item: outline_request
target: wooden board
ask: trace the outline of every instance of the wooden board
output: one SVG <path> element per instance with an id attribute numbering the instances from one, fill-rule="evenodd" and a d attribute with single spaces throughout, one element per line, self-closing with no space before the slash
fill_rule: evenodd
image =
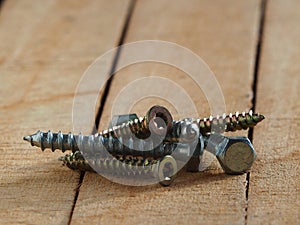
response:
<path id="1" fill-rule="evenodd" d="M 1 8 L 0 15 L 0 133 L 0 166 L 2 170 L 0 177 L 0 224 L 182 224 L 299 224 L 300 219 L 299 146 L 299 88 L 300 82 L 298 60 L 300 34 L 299 25 L 299 3 L 295 0 L 280 1 L 276 0 L 268 1 L 264 26 L 261 53 L 258 66 L 257 93 L 252 92 L 255 71 L 256 51 L 260 28 L 261 1 L 217 0 L 213 2 L 208 0 L 172 1 L 165 0 L 135 1 L 135 6 L 127 28 L 125 22 L 131 1 L 49 0 L 42 3 L 38 0 L 5 0 Z M 83 73 L 93 60 L 118 44 L 125 33 L 125 43 L 143 40 L 155 39 L 174 42 L 190 49 L 205 60 L 217 77 L 223 92 L 227 112 L 247 110 L 252 107 L 252 96 L 256 99 L 255 109 L 266 116 L 266 120 L 254 129 L 253 142 L 258 154 L 257 159 L 250 173 L 250 177 L 225 175 L 215 159 L 205 172 L 193 173 L 181 171 L 171 187 L 162 187 L 158 184 L 142 187 L 126 186 L 114 183 L 96 174 L 86 173 L 82 185 L 78 186 L 80 174 L 63 166 L 56 160 L 63 153 L 48 150 L 44 153 L 24 142 L 22 137 L 39 129 L 68 132 L 72 129 L 72 105 L 76 88 Z M 129 97 L 127 102 L 131 111 L 143 116 L 151 104 L 167 105 L 176 119 L 191 116 L 208 116 L 211 112 L 204 92 L 180 69 L 162 63 L 148 62 L 128 66 L 117 73 L 110 87 L 100 122 L 100 130 L 107 128 L 111 115 L 111 109 L 121 93 L 139 78 L 158 76 L 173 83 L 172 89 L 162 82 L 156 85 L 165 98 L 151 96 L 132 103 Z M 173 86 L 186 91 L 197 108 L 197 112 L 186 106 L 187 102 L 173 93 Z M 153 86 L 142 85 L 133 87 L 130 92 L 134 96 L 152 91 Z M 178 105 L 185 109 L 182 116 L 176 106 L 167 101 L 175 97 Z M 175 54 L 170 58 L 179 63 L 184 62 L 182 55 Z M 98 90 L 92 88 L 78 96 L 94 95 Z M 129 53 L 124 50 L 117 60 L 120 64 Z M 104 64 L 109 67 L 116 58 L 112 56 Z M 233 135 L 247 135 L 246 130 Z M 76 194 L 79 189 L 79 195 L 76 203 Z"/>
<path id="2" fill-rule="evenodd" d="M 65 1 L 51 0 L 43 2 L 36 0 L 12 0 L 5 1 L 1 9 L 0 24 L 0 80 L 1 86 L 0 93 L 1 97 L 0 106 L 0 150 L 1 154 L 0 165 L 1 169 L 0 182 L 0 224 L 68 224 L 74 201 L 75 193 L 79 180 L 79 174 L 61 166 L 57 159 L 62 154 L 58 152 L 53 153 L 49 150 L 43 153 L 22 140 L 22 136 L 34 133 L 37 129 L 68 132 L 72 130 L 72 109 L 73 97 L 78 83 L 85 69 L 94 59 L 116 45 L 120 36 L 129 1 Z"/>
<path id="3" fill-rule="evenodd" d="M 250 180 L 248 215 L 248 224 L 299 224 L 300 218 L 300 188 L 299 171 L 300 157 L 300 121 L 299 117 L 300 109 L 299 104 L 300 88 L 300 79 L 299 75 L 300 69 L 299 63 L 300 39 L 299 21 L 300 19 L 299 2 L 295 0 L 287 1 L 283 2 L 279 0 L 275 1 L 268 1 L 260 69 L 259 74 L 257 96 L 257 110 L 266 115 L 266 121 L 254 131 L 254 145 L 257 147 L 258 157 L 257 161 L 252 170 Z"/>
<path id="4" fill-rule="evenodd" d="M 251 107 L 253 74 L 254 74 L 255 54 L 259 23 L 260 1 L 233 1 L 228 5 L 228 1 L 220 0 L 216 2 L 206 1 L 162 1 L 137 1 L 125 41 L 129 42 L 148 39 L 156 39 L 174 42 L 190 49 L 203 58 L 215 73 L 221 86 L 226 102 L 227 112 L 239 110 L 246 110 Z M 226 176 L 215 161 L 213 165 L 204 173 L 192 173 L 182 172 L 171 186 L 166 188 L 156 185 L 141 187 L 133 187 L 112 183 L 96 174 L 87 173 L 82 184 L 71 224 L 99 223 L 104 224 L 159 224 L 181 224 L 185 223 L 194 224 L 222 224 L 226 223 L 235 224 L 244 224 L 246 212 L 246 175 L 238 176 Z M 112 83 L 100 123 L 100 130 L 106 128 L 111 117 L 111 109 L 115 99 L 122 89 L 136 79 L 142 76 L 158 75 L 178 83 L 187 91 L 197 106 L 198 112 L 201 116 L 208 116 L 210 112 L 204 97 L 194 84 L 182 71 L 156 63 L 146 63 L 142 65 L 130 66 L 117 73 Z M 152 104 L 163 104 L 170 108 L 172 113 L 178 118 L 175 108 L 167 101 L 156 98 L 146 98 L 131 108 L 141 116 Z M 133 93 L 139 93 L 139 87 L 132 89 Z M 163 91 L 166 87 L 161 84 L 157 84 Z M 125 51 L 121 55 L 120 60 L 127 55 Z M 247 136 L 247 131 L 239 133 Z M 174 59 L 180 56 L 174 55 Z"/>

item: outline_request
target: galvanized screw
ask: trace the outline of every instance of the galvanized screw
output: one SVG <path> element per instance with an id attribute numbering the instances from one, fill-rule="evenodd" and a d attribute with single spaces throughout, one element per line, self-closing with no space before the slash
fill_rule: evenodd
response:
<path id="1" fill-rule="evenodd" d="M 110 157 L 106 158 L 98 158 L 96 155 L 91 158 L 86 158 L 78 151 L 59 158 L 66 166 L 73 170 L 89 171 L 94 172 L 100 171 L 111 174 L 118 175 L 138 176 L 149 175 L 157 179 L 162 186 L 169 186 L 173 181 L 176 175 L 177 171 L 177 164 L 175 159 L 170 155 L 165 155 L 162 159 L 158 160 L 151 159 L 133 158 L 121 158 L 123 157 L 113 158 Z"/>

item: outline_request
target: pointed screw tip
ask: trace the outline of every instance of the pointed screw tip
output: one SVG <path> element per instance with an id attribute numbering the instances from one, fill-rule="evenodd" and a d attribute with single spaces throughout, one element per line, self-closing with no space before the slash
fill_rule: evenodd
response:
<path id="1" fill-rule="evenodd" d="M 260 119 L 260 120 L 264 120 L 265 118 L 265 116 L 261 114 L 259 115 Z"/>
<path id="2" fill-rule="evenodd" d="M 31 137 L 29 136 L 24 136 L 23 139 L 25 141 L 31 142 Z"/>

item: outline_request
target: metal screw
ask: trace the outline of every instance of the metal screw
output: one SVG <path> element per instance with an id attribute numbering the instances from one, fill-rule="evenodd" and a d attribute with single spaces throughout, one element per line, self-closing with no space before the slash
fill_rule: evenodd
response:
<path id="1" fill-rule="evenodd" d="M 186 119 L 179 121 L 173 121 L 173 124 L 171 132 L 168 133 L 164 140 L 166 142 L 179 142 L 188 143 L 192 142 L 198 138 L 200 134 L 200 131 L 198 126 L 192 118 L 186 118 Z"/>
<path id="2" fill-rule="evenodd" d="M 111 134 L 110 132 L 102 132 L 103 136 L 107 133 L 110 135 L 116 135 L 119 137 L 127 136 L 133 134 L 140 139 L 144 139 L 148 138 L 151 134 L 157 136 L 155 137 L 160 137 L 164 136 L 171 131 L 172 127 L 173 119 L 170 112 L 166 108 L 162 106 L 154 105 L 156 106 L 151 107 L 148 111 L 144 117 L 138 118 L 136 114 L 117 115 L 112 118 L 111 125 L 112 129 L 110 130 L 115 134 Z"/>
<path id="3" fill-rule="evenodd" d="M 78 151 L 59 158 L 66 166 L 73 170 L 89 171 L 94 172 L 99 171 L 109 173 L 109 174 L 120 175 L 137 176 L 150 175 L 153 177 L 158 179 L 159 183 L 163 186 L 169 186 L 173 181 L 176 175 L 177 171 L 177 164 L 175 160 L 172 156 L 168 155 L 159 160 L 148 159 L 134 158 L 121 158 L 123 157 L 116 158 L 97 158 L 96 156 L 87 159 Z"/>
<path id="4" fill-rule="evenodd" d="M 222 117 L 218 116 L 214 117 L 210 116 L 209 118 L 199 119 L 196 120 L 198 125 L 199 125 L 200 133 L 204 136 L 206 136 L 212 133 L 234 132 L 235 131 L 244 129 L 245 130 L 249 128 L 253 127 L 264 119 L 263 115 L 257 113 L 253 113 L 251 109 L 248 113 L 244 112 L 241 113 L 237 112 L 233 114 L 231 113 L 227 115 L 223 113 Z"/>
<path id="5" fill-rule="evenodd" d="M 38 131 L 34 134 L 29 136 L 24 137 L 24 140 L 30 142 L 32 146 L 40 147 L 43 151 L 47 148 L 51 149 L 53 152 L 57 149 L 63 152 L 70 149 L 73 153 L 80 150 L 84 155 L 86 157 L 92 155 L 98 154 L 102 154 L 102 156 L 105 156 L 107 152 L 112 155 L 115 156 L 121 155 L 124 156 L 132 155 L 130 156 L 138 156 L 144 158 L 152 157 L 153 159 L 159 158 L 172 153 L 173 150 L 171 145 L 166 144 L 162 143 L 154 148 L 153 140 L 148 140 L 127 138 L 117 138 L 110 136 L 104 136 L 100 134 L 90 135 L 85 136 L 80 134 L 79 135 L 67 134 L 62 134 L 61 132 L 55 133 L 50 132 L 52 131 L 44 132 Z M 133 150 L 138 149 L 140 150 Z"/>
<path id="6" fill-rule="evenodd" d="M 264 119 L 263 115 L 256 113 L 254 113 L 250 110 L 248 113 L 244 112 L 241 113 L 237 112 L 233 114 L 231 113 L 227 115 L 225 113 L 222 117 L 218 116 L 206 118 L 201 119 L 201 118 L 195 120 L 190 118 L 185 119 L 180 121 L 173 121 L 173 127 L 170 133 L 168 133 L 164 140 L 166 142 L 191 142 L 199 133 L 203 136 L 209 136 L 210 134 L 228 132 L 233 132 L 238 130 L 247 129 L 253 127 Z"/>
<path id="7" fill-rule="evenodd" d="M 136 175 L 147 174 L 155 170 L 151 167 L 159 161 L 151 159 L 133 158 L 129 157 L 127 158 L 117 157 L 119 158 L 109 157 L 103 157 L 95 155 L 92 157 L 87 158 L 82 155 L 78 150 L 77 152 L 66 155 L 58 159 L 65 164 L 65 165 L 74 170 L 89 171 L 96 172 L 98 171 L 110 173 L 117 175 Z"/>
<path id="8" fill-rule="evenodd" d="M 150 123 L 144 121 L 150 121 L 159 116 L 164 115 L 166 124 L 168 131 L 167 135 L 163 141 L 166 142 L 190 142 L 196 138 L 199 132 L 204 136 L 209 136 L 214 130 L 214 126 L 220 127 L 224 127 L 226 131 L 234 131 L 255 126 L 259 122 L 263 120 L 265 116 L 258 114 L 253 114 L 251 110 L 249 113 L 223 115 L 222 119 L 219 116 L 195 120 L 190 119 L 186 119 L 182 121 L 173 121 L 170 129 L 170 120 L 172 117 L 168 115 L 170 113 L 165 108 L 158 106 L 154 106 L 148 111 L 147 116 L 142 119 L 135 119 L 101 132 L 98 134 L 88 136 L 68 134 L 46 132 L 41 132 L 39 131 L 35 134 L 22 138 L 31 143 L 31 145 L 39 147 L 43 150 L 49 147 L 53 152 L 56 148 L 62 151 L 70 150 L 73 152 L 78 151 L 80 145 L 86 152 L 102 151 L 103 145 L 110 154 L 123 154 L 119 152 L 125 153 L 128 148 L 125 148 L 120 142 L 125 141 L 132 142 L 131 137 L 132 133 L 138 135 L 145 137 L 150 129 L 147 124 L 155 124 L 152 126 L 157 126 L 156 122 Z M 151 129 L 157 131 L 157 134 L 161 132 L 161 127 L 151 128 Z M 123 140 L 118 141 L 118 137 Z M 142 144 L 138 143 L 138 145 L 145 146 Z"/>

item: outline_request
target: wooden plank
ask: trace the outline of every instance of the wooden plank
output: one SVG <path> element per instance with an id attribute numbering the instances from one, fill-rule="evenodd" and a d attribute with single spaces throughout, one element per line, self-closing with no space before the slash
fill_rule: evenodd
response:
<path id="1" fill-rule="evenodd" d="M 73 97 L 78 83 L 84 71 L 93 60 L 115 45 L 118 41 L 128 6 L 128 1 L 74 1 L 70 0 L 64 1 L 51 0 L 43 2 L 36 0 L 14 0 L 6 1 L 1 9 L 0 24 L 0 79 L 1 84 L 0 121 L 0 152 L 2 156 L 0 160 L 0 166 L 2 170 L 0 177 L 0 224 L 68 224 L 80 175 L 62 166 L 56 159 L 63 154 L 58 152 L 52 153 L 49 150 L 43 153 L 39 150 L 34 149 L 22 140 L 23 136 L 34 132 L 38 129 L 68 132 L 72 130 L 72 109 Z"/>
<path id="2" fill-rule="evenodd" d="M 126 42 L 149 39 L 155 39 L 175 42 L 190 49 L 203 58 L 216 74 L 225 98 L 227 111 L 246 110 L 251 107 L 253 73 L 257 35 L 259 20 L 259 1 L 231 1 L 230 5 L 227 1 L 219 0 L 213 3 L 209 1 L 171 1 L 138 1 L 135 8 L 128 32 Z M 79 196 L 72 219 L 73 224 L 97 223 L 124 224 L 181 224 L 185 223 L 194 224 L 222 224 L 226 223 L 235 224 L 243 224 L 245 219 L 246 193 L 246 176 L 229 176 L 224 174 L 216 163 L 203 173 L 190 173 L 182 172 L 170 187 L 165 188 L 158 185 L 139 187 L 125 186 L 111 182 L 95 174 L 87 173 L 80 190 Z M 210 112 L 204 97 L 191 80 L 182 72 L 177 69 L 156 63 L 146 63 L 142 65 L 133 65 L 118 72 L 112 83 L 100 124 L 100 129 L 106 128 L 110 119 L 112 106 L 116 97 L 124 87 L 142 76 L 158 75 L 178 83 L 188 92 L 198 108 L 198 112 L 203 116 L 209 114 Z M 171 104 L 158 98 L 148 97 L 137 104 L 131 109 L 142 115 L 152 104 L 165 104 L 177 116 L 176 111 Z M 142 91 L 138 87 L 131 90 L 135 93 Z M 158 83 L 162 90 L 168 88 Z M 120 61 L 127 53 L 122 52 Z M 246 131 L 238 134 L 247 135 Z M 177 54 L 174 58 L 181 58 Z"/>
<path id="3" fill-rule="evenodd" d="M 300 157 L 300 121 L 299 116 L 300 110 L 299 103 L 300 89 L 299 65 L 300 37 L 299 23 L 300 17 L 300 6 L 298 1 L 292 0 L 283 2 L 279 0 L 268 1 L 267 8 L 265 29 L 262 52 L 261 63 L 258 80 L 257 103 L 257 110 L 265 114 L 266 120 L 260 127 L 255 128 L 254 137 L 254 145 L 257 146 L 258 159 L 252 170 L 250 180 L 248 215 L 248 224 L 299 224 L 300 220 L 300 188 L 299 171 Z"/>

